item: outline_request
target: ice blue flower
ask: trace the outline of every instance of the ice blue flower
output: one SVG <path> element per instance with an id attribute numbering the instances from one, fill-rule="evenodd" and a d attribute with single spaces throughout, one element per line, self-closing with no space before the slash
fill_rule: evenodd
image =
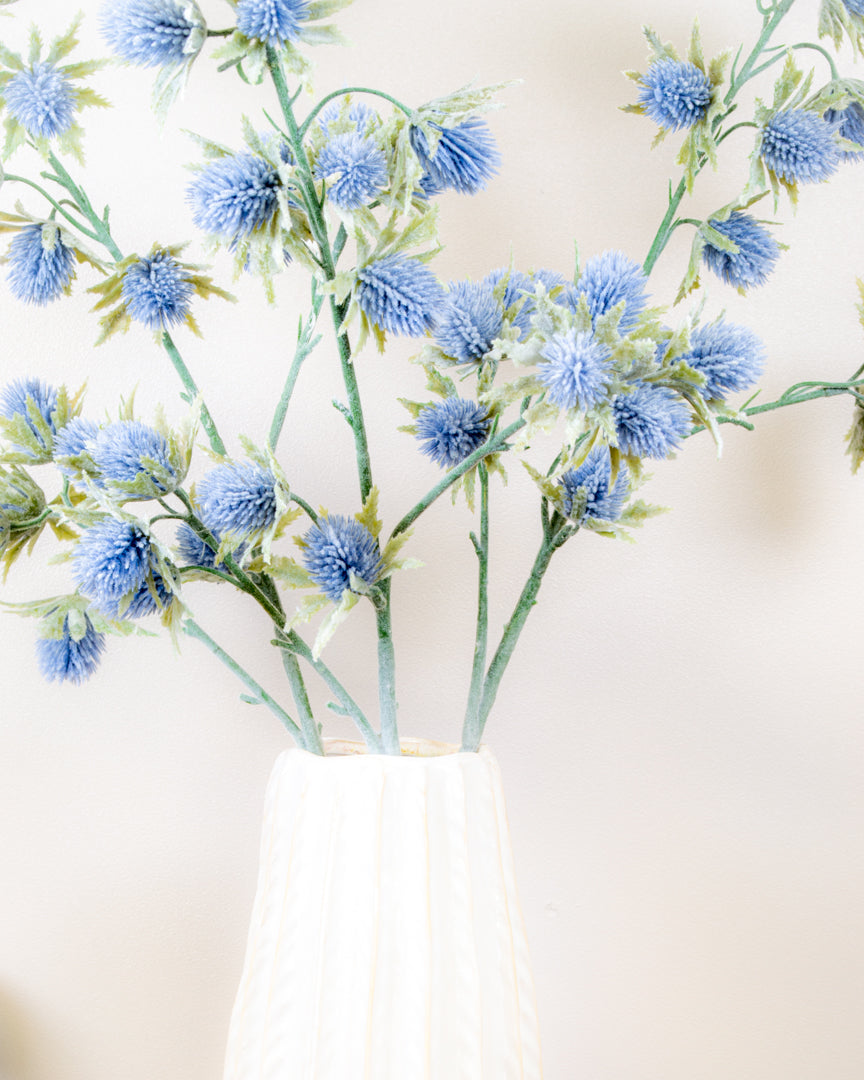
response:
<path id="1" fill-rule="evenodd" d="M 100 11 L 100 30 L 114 54 L 129 63 L 148 67 L 178 64 L 188 59 L 190 35 L 200 32 L 205 26 L 196 5 L 191 5 L 185 0 L 109 0 Z"/>
<path id="2" fill-rule="evenodd" d="M 376 113 L 363 101 L 357 100 L 351 102 L 347 110 L 347 118 L 354 126 L 358 134 L 367 135 L 378 118 Z M 343 116 L 343 104 L 338 100 L 334 100 L 324 108 L 317 118 L 317 123 L 321 131 L 325 136 L 329 137 L 329 126 Z"/>
<path id="3" fill-rule="evenodd" d="M 444 297 L 443 289 L 430 269 L 418 259 L 395 252 L 361 268 L 357 273 L 356 295 L 359 306 L 368 319 L 382 330 L 395 334 L 413 337 L 423 336 L 431 329 Z"/>
<path id="4" fill-rule="evenodd" d="M 727 394 L 746 389 L 754 384 L 762 372 L 765 359 L 764 345 L 757 335 L 747 327 L 727 323 L 722 319 L 716 322 L 696 328 L 690 336 L 690 347 L 681 357 L 689 365 L 705 376 L 707 382 L 701 391 L 706 399 L 724 400 Z"/>
<path id="5" fill-rule="evenodd" d="M 166 586 L 164 580 L 159 574 L 154 572 L 151 576 L 142 583 L 133 594 L 125 608 L 118 602 L 105 610 L 105 614 L 112 618 L 136 619 L 165 611 L 174 601 L 174 595 Z"/>
<path id="6" fill-rule="evenodd" d="M 472 401 L 453 396 L 437 404 L 425 407 L 417 416 L 416 427 L 416 437 L 421 443 L 422 452 L 443 468 L 449 469 L 459 464 L 486 441 L 491 421 L 486 410 Z"/>
<path id="7" fill-rule="evenodd" d="M 64 621 L 62 636 L 58 638 L 50 637 L 43 637 L 37 640 L 37 657 L 40 669 L 46 680 L 53 682 L 70 682 L 77 685 L 89 678 L 99 665 L 105 646 L 105 635 L 95 630 L 89 617 L 84 613 L 85 625 L 85 633 L 76 641 L 70 632 L 68 615 Z"/>
<path id="8" fill-rule="evenodd" d="M 250 539 L 260 534 L 274 523 L 277 509 L 274 473 L 253 461 L 223 463 L 207 473 L 197 487 L 197 498 L 203 523 L 212 533 L 237 539 Z"/>
<path id="9" fill-rule="evenodd" d="M 615 250 L 608 250 L 588 260 L 576 285 L 566 288 L 561 300 L 575 310 L 580 297 L 584 295 L 590 314 L 596 319 L 621 303 L 625 304 L 618 328 L 622 335 L 632 329 L 647 304 L 647 280 L 641 266 L 622 252 Z"/>
<path id="10" fill-rule="evenodd" d="M 176 551 L 181 565 L 191 565 L 212 568 L 216 566 L 216 551 L 201 539 L 189 525 L 183 524 L 178 528 L 176 536 Z M 246 545 L 241 545 L 234 553 L 234 557 L 239 559 L 246 550 Z M 213 533 L 217 546 L 221 539 L 218 533 Z"/>
<path id="11" fill-rule="evenodd" d="M 69 289 L 70 284 L 75 275 L 75 258 L 73 250 L 63 242 L 59 228 L 51 224 L 42 224 L 37 222 L 25 226 L 17 232 L 10 244 L 7 259 L 9 267 L 8 280 L 13 295 L 23 302 L 43 306 L 58 298 Z"/>
<path id="12" fill-rule="evenodd" d="M 531 319 L 537 310 L 533 297 L 536 283 L 542 282 L 547 292 L 566 283 L 564 277 L 555 271 L 541 269 L 530 275 L 503 267 L 490 272 L 483 280 L 483 284 L 494 288 L 506 277 L 502 307 L 506 310 L 516 307 L 515 314 L 511 314 L 510 322 L 519 329 L 519 341 L 524 340 L 531 327 Z"/>
<path id="13" fill-rule="evenodd" d="M 592 333 L 571 329 L 555 336 L 541 349 L 541 355 L 547 362 L 538 367 L 538 378 L 547 389 L 546 396 L 548 401 L 562 409 L 578 409 L 585 411 L 599 404 L 606 396 L 609 384 L 611 350 L 595 339 Z"/>
<path id="14" fill-rule="evenodd" d="M 816 183 L 828 179 L 837 169 L 840 159 L 840 150 L 835 139 L 838 124 L 826 122 L 820 115 L 805 109 L 793 109 L 774 114 L 763 129 L 761 137 L 760 154 L 766 166 L 780 179 L 790 183 Z"/>
<path id="15" fill-rule="evenodd" d="M 122 298 L 129 316 L 153 330 L 162 330 L 184 321 L 189 313 L 189 304 L 194 288 L 185 270 L 171 254 L 163 251 L 157 251 L 150 256 L 141 258 L 127 267 L 122 280 Z"/>
<path id="16" fill-rule="evenodd" d="M 864 17 L 864 0 L 842 0 L 847 9 L 850 13 Z"/>
<path id="17" fill-rule="evenodd" d="M 76 415 L 56 434 L 54 441 L 54 459 L 76 457 L 89 451 L 91 444 L 99 432 L 99 425 L 93 421 Z"/>
<path id="18" fill-rule="evenodd" d="M 279 179 L 275 169 L 262 157 L 251 154 L 238 154 L 217 159 L 206 166 L 187 188 L 187 196 L 193 211 L 193 221 L 199 228 L 230 240 L 246 236 L 269 223 L 276 213 Z"/>
<path id="19" fill-rule="evenodd" d="M 503 326 L 503 309 L 493 293 L 493 284 L 487 281 L 476 283 L 469 281 L 451 282 L 443 303 L 436 317 L 434 331 L 435 340 L 443 352 L 461 364 L 479 361 L 491 350 L 493 340 L 501 333 Z"/>
<path id="20" fill-rule="evenodd" d="M 124 420 L 103 427 L 88 446 L 88 451 L 100 473 L 100 481 L 110 489 L 115 488 L 117 494 L 124 494 L 123 486 L 142 479 L 148 482 L 149 493 L 135 496 L 147 498 L 165 494 L 173 490 L 179 480 L 167 439 L 158 431 L 139 421 Z M 126 493 L 125 498 L 133 497 Z"/>
<path id="21" fill-rule="evenodd" d="M 768 230 L 751 216 L 741 211 L 733 211 L 726 221 L 709 220 L 709 225 L 739 248 L 735 254 L 715 247 L 708 240 L 703 250 L 703 260 L 710 270 L 723 280 L 741 290 L 763 285 L 774 268 L 780 253 L 779 245 Z"/>
<path id="22" fill-rule="evenodd" d="M 51 63 L 40 61 L 14 75 L 5 86 L 4 95 L 7 108 L 12 117 L 32 136 L 38 138 L 52 138 L 68 131 L 74 125 L 77 102 L 77 93 L 69 79 Z"/>
<path id="23" fill-rule="evenodd" d="M 31 416 L 30 411 L 34 406 L 53 435 L 57 434 L 54 415 L 58 404 L 58 393 L 55 388 L 36 378 L 23 378 L 14 381 L 6 386 L 0 394 L 0 415 L 9 420 L 19 417 L 23 417 L 32 433 L 47 453 L 51 448 L 46 445 L 45 436 L 38 429 Z M 19 449 L 27 453 L 28 447 L 13 443 Z"/>
<path id="24" fill-rule="evenodd" d="M 660 127 L 672 131 L 692 126 L 703 119 L 711 102 L 712 94 L 712 85 L 706 74 L 692 63 L 665 58 L 652 63 L 641 80 L 643 86 L 638 99 L 648 116 Z"/>
<path id="25" fill-rule="evenodd" d="M 354 131 L 335 136 L 327 142 L 319 154 L 316 165 L 316 178 L 327 182 L 327 197 L 338 207 L 345 210 L 354 210 L 368 204 L 387 186 L 388 176 L 386 159 L 383 153 L 372 140 L 363 137 Z"/>
<path id="26" fill-rule="evenodd" d="M 613 522 L 619 518 L 628 494 L 629 482 L 628 472 L 624 464 L 619 469 L 615 484 L 611 487 L 611 462 L 608 448 L 596 447 L 577 468 L 569 470 L 559 479 L 562 490 L 562 510 L 565 515 L 581 522 L 587 518 Z"/>
<path id="27" fill-rule="evenodd" d="M 440 133 L 434 152 L 430 148 L 429 141 L 420 127 L 412 126 L 410 130 L 411 145 L 424 169 L 420 187 L 428 198 L 450 188 L 460 193 L 473 194 L 485 188 L 488 180 L 497 173 L 500 165 L 500 155 L 492 132 L 484 121 L 476 117 L 472 117 L 452 127 L 444 127 L 436 123 L 429 125 Z"/>
<path id="28" fill-rule="evenodd" d="M 843 138 L 864 147 L 864 109 L 860 103 L 855 101 L 842 110 L 829 109 L 823 115 L 823 119 L 834 127 Z M 864 159 L 864 150 L 858 151 L 840 150 L 840 160 L 845 163 Z M 862 15 L 864 15 L 864 0 L 862 0 Z"/>
<path id="29" fill-rule="evenodd" d="M 287 41 L 294 42 L 299 38 L 302 22 L 309 17 L 309 5 L 307 0 L 239 0 L 237 7 L 237 29 L 248 38 L 263 41 L 273 45 L 279 45 Z"/>
<path id="30" fill-rule="evenodd" d="M 152 569 L 153 555 L 151 542 L 147 535 L 130 523 L 110 518 L 84 530 L 72 555 L 72 573 L 81 591 L 101 609 L 110 614 L 126 596 L 137 591 L 145 582 Z"/>
<path id="31" fill-rule="evenodd" d="M 679 446 L 680 439 L 687 435 L 691 428 L 691 419 L 689 411 L 681 399 L 670 388 L 648 383 L 638 383 L 631 392 L 618 395 L 612 400 L 612 408 L 619 448 L 625 453 L 638 457 L 665 458 Z"/>
<path id="32" fill-rule="evenodd" d="M 352 576 L 367 586 L 371 586 L 378 580 L 383 568 L 378 542 L 368 529 L 354 518 L 339 515 L 321 516 L 303 538 L 303 561 L 313 581 L 329 599 L 338 604 L 344 592 L 352 588 Z"/>

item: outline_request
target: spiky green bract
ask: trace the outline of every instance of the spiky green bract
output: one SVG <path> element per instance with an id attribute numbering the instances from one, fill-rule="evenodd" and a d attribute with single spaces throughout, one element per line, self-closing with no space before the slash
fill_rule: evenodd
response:
<path id="1" fill-rule="evenodd" d="M 444 292 L 432 271 L 419 259 L 398 253 L 394 253 L 369 263 L 357 271 L 356 299 L 361 310 L 371 322 L 385 332 L 412 337 L 422 337 L 432 329 L 443 302 Z"/>
<path id="2" fill-rule="evenodd" d="M 207 474 L 197 486 L 196 495 L 203 523 L 212 533 L 242 541 L 254 541 L 275 524 L 277 513 L 276 477 L 272 471 L 254 461 L 231 461 L 218 466 Z"/>
<path id="3" fill-rule="evenodd" d="M 679 447 L 680 440 L 688 434 L 692 424 L 690 412 L 680 397 L 670 388 L 652 383 L 636 382 L 630 392 L 617 395 L 611 402 L 618 448 L 625 454 L 638 458 L 664 459 Z"/>
<path id="4" fill-rule="evenodd" d="M 436 345 L 457 364 L 475 363 L 481 361 L 491 348 L 494 340 L 502 331 L 504 312 L 494 293 L 494 285 L 488 282 L 459 281 L 450 283 L 447 293 L 435 317 L 434 334 Z"/>
<path id="5" fill-rule="evenodd" d="M 318 155 L 315 168 L 316 179 L 326 182 L 327 198 L 340 209 L 350 211 L 368 205 L 388 184 L 387 162 L 384 154 L 371 139 L 364 137 L 356 132 L 347 132 L 336 136 L 327 141 Z"/>
<path id="6" fill-rule="evenodd" d="M 537 284 L 541 285 L 547 294 L 564 286 L 566 282 L 564 276 L 554 271 L 543 269 L 527 274 L 503 267 L 491 272 L 483 279 L 483 283 L 492 287 L 500 298 L 505 317 L 514 326 L 518 328 L 520 341 L 524 339 L 530 330 L 532 316 L 537 310 L 533 299 Z M 503 281 L 503 294 L 499 289 Z"/>
<path id="7" fill-rule="evenodd" d="M 547 391 L 547 400 L 562 409 L 579 409 L 585 412 L 600 403 L 606 396 L 611 375 L 610 365 L 611 349 L 596 339 L 592 333 L 571 329 L 565 333 L 554 336 L 541 350 L 541 355 L 545 363 L 539 368 L 538 377 Z"/>
<path id="8" fill-rule="evenodd" d="M 37 444 L 37 451 L 32 457 L 33 461 L 50 459 L 53 445 L 53 437 L 57 431 L 58 390 L 37 378 L 30 377 L 15 380 L 6 386 L 0 394 L 0 415 L 7 420 L 23 422 L 26 429 Z M 25 454 L 32 450 L 31 440 L 17 441 L 7 427 L 7 435 L 14 446 Z"/>
<path id="9" fill-rule="evenodd" d="M 624 305 L 619 324 L 619 330 L 623 334 L 632 329 L 648 302 L 647 279 L 640 264 L 619 250 L 607 250 L 589 259 L 575 285 L 565 288 L 561 299 L 575 311 L 580 297 L 584 296 L 593 319 L 605 314 L 620 304 Z"/>
<path id="10" fill-rule="evenodd" d="M 53 223 L 34 223 L 21 228 L 11 241 L 6 260 L 9 267 L 8 278 L 10 289 L 14 296 L 25 303 L 44 306 L 70 291 L 71 283 L 75 276 L 75 258 L 73 250 L 65 244 L 60 228 Z"/>
<path id="11" fill-rule="evenodd" d="M 854 51 L 864 57 L 864 3 L 859 0 L 822 0 L 819 17 L 819 36 L 830 36 L 838 50 L 841 46 L 844 34 L 848 37 Z"/>
<path id="12" fill-rule="evenodd" d="M 0 465 L 0 511 L 13 531 L 18 531 L 40 516 L 46 507 L 46 502 L 44 494 L 39 486 L 26 471 L 16 465 L 8 469 Z"/>
<path id="13" fill-rule="evenodd" d="M 99 473 L 99 483 L 105 486 L 112 498 L 120 501 L 159 498 L 173 491 L 182 480 L 185 471 L 180 453 L 164 434 L 136 420 L 122 420 L 103 427 L 87 445 L 87 449 Z"/>
<path id="14" fill-rule="evenodd" d="M 748 327 L 727 323 L 722 317 L 713 323 L 695 328 L 691 333 L 689 348 L 678 358 L 705 377 L 705 385 L 700 390 L 706 400 L 724 401 L 728 394 L 738 392 L 752 386 L 762 372 L 765 359 L 765 349 L 761 340 Z"/>
<path id="15" fill-rule="evenodd" d="M 311 578 L 325 596 L 335 604 L 339 604 L 345 592 L 365 591 L 377 582 L 383 570 L 383 563 L 377 539 L 369 530 L 355 518 L 338 515 L 321 516 L 302 538 L 303 561 Z"/>
<path id="16" fill-rule="evenodd" d="M 742 291 L 763 285 L 772 272 L 780 254 L 780 247 L 769 231 L 753 217 L 741 211 L 733 211 L 725 221 L 714 219 L 708 221 L 711 232 L 706 231 L 702 259 L 706 266 L 721 279 Z M 719 234 L 720 242 L 716 242 L 714 233 Z"/>
<path id="17" fill-rule="evenodd" d="M 42 636 L 37 641 L 37 658 L 42 675 L 50 682 L 69 682 L 78 685 L 90 677 L 98 667 L 105 647 L 105 634 L 96 631 L 90 618 L 86 613 L 81 613 L 81 621 L 77 624 L 67 615 L 64 619 L 61 636 Z"/>
<path id="18" fill-rule="evenodd" d="M 823 182 L 833 175 L 840 163 L 840 150 L 836 138 L 839 126 L 838 122 L 828 123 L 817 113 L 799 108 L 775 113 L 761 130 L 759 153 L 767 168 L 782 182 L 790 184 Z"/>
<path id="19" fill-rule="evenodd" d="M 453 396 L 437 404 L 427 406 L 419 412 L 416 422 L 416 437 L 420 441 L 422 451 L 442 468 L 449 469 L 460 463 L 486 441 L 490 426 L 490 418 L 485 408 L 472 401 Z"/>
<path id="20" fill-rule="evenodd" d="M 629 492 L 629 478 L 626 466 L 622 464 L 613 482 L 610 454 L 606 446 L 598 446 L 593 449 L 579 466 L 566 472 L 560 477 L 561 497 L 561 508 L 564 515 L 579 523 L 586 519 L 614 521 L 619 518 Z"/>

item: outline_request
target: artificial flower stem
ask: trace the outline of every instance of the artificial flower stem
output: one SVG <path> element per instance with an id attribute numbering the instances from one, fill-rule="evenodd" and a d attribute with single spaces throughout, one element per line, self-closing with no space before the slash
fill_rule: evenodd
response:
<path id="1" fill-rule="evenodd" d="M 300 720 L 307 751 L 324 756 L 324 750 L 319 727 L 314 718 L 305 685 L 296 655 L 287 650 L 281 650 L 282 661 L 284 669 L 290 685 Z"/>
<path id="2" fill-rule="evenodd" d="M 188 395 L 187 399 L 190 403 L 199 397 L 200 402 L 200 417 L 212 449 L 215 453 L 225 456 L 226 448 L 219 434 L 214 421 L 204 401 L 200 399 L 200 393 L 196 383 L 168 331 L 164 329 L 160 339 L 166 352 Z"/>
<path id="3" fill-rule="evenodd" d="M 388 754 L 397 755 L 401 753 L 398 730 L 395 690 L 395 654 L 392 633 L 390 594 L 390 578 L 386 578 L 379 586 L 383 601 L 376 609 L 378 641 L 379 679 L 379 706 L 382 740 L 384 752 Z"/>
<path id="4" fill-rule="evenodd" d="M 414 116 L 414 111 L 400 101 L 385 92 L 365 87 L 347 87 L 330 93 L 318 102 L 299 129 L 301 136 L 304 136 L 310 125 L 328 103 L 338 97 L 352 93 L 359 94 L 370 94 L 385 99 L 410 118 Z"/>
<path id="5" fill-rule="evenodd" d="M 184 631 L 187 635 L 200 641 L 238 677 L 252 694 L 274 714 L 285 726 L 300 747 L 306 749 L 303 732 L 282 707 L 223 649 L 192 619 L 186 619 L 183 626 Z"/>
<path id="6" fill-rule="evenodd" d="M 478 593 L 476 634 L 470 688 L 463 729 L 463 744 L 479 742 L 479 708 L 482 695 L 488 643 L 488 570 L 489 548 L 489 490 L 488 469 L 482 461 L 478 466 L 478 475 L 480 483 L 480 535 L 479 540 L 472 532 L 471 537 L 478 560 Z"/>
<path id="7" fill-rule="evenodd" d="M 95 237 L 107 250 L 116 263 L 123 260 L 122 254 L 114 241 L 109 228 L 105 221 L 96 213 L 85 192 L 74 181 L 66 169 L 53 153 L 49 153 L 48 160 L 56 175 L 48 178 L 55 180 L 68 191 L 84 216 L 88 219 L 96 235 Z"/>
<path id="8" fill-rule="evenodd" d="M 296 349 L 279 402 L 275 411 L 269 435 L 269 445 L 274 451 L 280 436 L 293 392 L 303 363 L 321 340 L 321 335 L 312 336 L 323 302 L 323 295 L 316 287 L 313 279 L 312 309 L 305 324 L 300 325 Z"/>
<path id="9" fill-rule="evenodd" d="M 53 199 L 50 194 L 39 185 L 27 178 L 11 174 L 6 173 L 4 177 L 4 182 L 16 182 L 25 184 L 35 190 L 47 200 L 57 212 L 61 213 L 79 232 L 93 240 L 99 241 L 100 237 L 95 233 L 87 229 L 78 221 L 70 215 L 67 211 L 63 209 L 62 205 Z"/>

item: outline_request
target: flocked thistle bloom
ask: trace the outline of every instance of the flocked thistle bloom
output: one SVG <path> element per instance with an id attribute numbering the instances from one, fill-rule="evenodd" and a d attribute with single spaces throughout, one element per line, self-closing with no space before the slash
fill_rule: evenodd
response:
<path id="1" fill-rule="evenodd" d="M 856 101 L 841 110 L 828 109 L 822 116 L 825 121 L 834 126 L 841 137 L 864 148 L 864 109 L 860 103 Z M 844 162 L 861 161 L 864 157 L 864 149 L 857 151 L 843 149 L 840 153 L 840 159 Z"/>
<path id="2" fill-rule="evenodd" d="M 546 362 L 538 367 L 538 379 L 547 388 L 546 395 L 548 401 L 562 409 L 578 409 L 585 411 L 597 405 L 605 398 L 609 386 L 611 350 L 597 340 L 592 333 L 571 329 L 553 337 L 540 352 Z"/>
<path id="3" fill-rule="evenodd" d="M 48 444 L 56 433 L 55 415 L 58 405 L 58 391 L 53 387 L 36 378 L 17 379 L 6 386 L 0 394 L 0 415 L 9 420 L 21 417 L 43 450 L 49 452 L 51 448 Z M 50 434 L 49 440 L 34 420 L 31 410 L 35 410 L 47 427 Z M 22 446 L 18 448 L 26 452 L 29 448 Z"/>
<path id="4" fill-rule="evenodd" d="M 137 592 L 146 582 L 153 566 L 153 554 L 151 542 L 147 535 L 131 523 L 109 518 L 87 529 L 82 533 L 72 556 L 72 573 L 82 593 L 108 614 L 115 612 L 123 599 Z"/>
<path id="5" fill-rule="evenodd" d="M 416 437 L 420 441 L 422 452 L 443 468 L 449 469 L 459 464 L 486 441 L 489 432 L 490 420 L 487 410 L 472 401 L 456 397 L 449 397 L 439 403 L 427 406 L 419 412 L 416 422 Z"/>
<path id="6" fill-rule="evenodd" d="M 662 128 L 673 131 L 691 127 L 705 116 L 712 99 L 712 85 L 706 74 L 692 63 L 674 60 L 668 57 L 654 61 L 641 78 L 642 88 L 639 97 L 639 103 L 650 118 Z"/>
<path id="7" fill-rule="evenodd" d="M 165 436 L 142 422 L 131 420 L 122 420 L 103 427 L 86 447 L 100 475 L 100 480 L 115 496 L 129 498 L 149 498 L 161 496 L 173 490 L 179 482 L 178 463 Z"/>
<path id="8" fill-rule="evenodd" d="M 19 72 L 7 83 L 4 94 L 7 108 L 10 114 L 31 136 L 50 139 L 66 133 L 74 125 L 77 100 L 77 95 L 71 80 L 54 65 L 46 62 L 38 62 Z"/>
<path id="9" fill-rule="evenodd" d="M 176 536 L 176 551 L 181 565 L 199 566 L 209 568 L 215 568 L 217 551 L 199 537 L 189 525 L 183 524 L 178 528 Z M 239 559 L 245 551 L 245 545 L 241 545 L 234 553 L 234 557 Z M 214 530 L 213 536 L 217 546 L 221 540 L 221 536 Z"/>
<path id="10" fill-rule="evenodd" d="M 735 252 L 723 250 L 706 240 L 702 257 L 709 269 L 724 281 L 742 290 L 763 285 L 774 268 L 780 253 L 780 247 L 769 231 L 750 215 L 740 211 L 733 211 L 725 221 L 710 220 L 709 225 L 738 248 Z"/>
<path id="11" fill-rule="evenodd" d="M 564 473 L 560 478 L 561 494 L 561 507 L 564 515 L 580 522 L 585 519 L 594 519 L 606 521 L 615 521 L 620 517 L 629 487 L 628 472 L 624 464 L 619 470 L 613 487 L 612 483 L 610 454 L 607 448 L 601 446 L 594 449 L 579 466 Z"/>
<path id="12" fill-rule="evenodd" d="M 105 646 L 105 635 L 95 630 L 88 615 L 83 612 L 83 626 L 78 633 L 73 633 L 68 614 L 62 625 L 60 637 L 42 636 L 37 641 L 37 658 L 41 672 L 47 681 L 70 682 L 77 685 L 89 678 L 99 665 Z"/>
<path id="13" fill-rule="evenodd" d="M 515 309 L 510 316 L 511 323 L 519 329 L 519 341 L 523 340 L 530 329 L 532 315 L 537 311 L 533 296 L 537 283 L 542 283 L 547 293 L 566 284 L 563 275 L 551 270 L 541 269 L 530 275 L 505 268 L 499 268 L 486 275 L 482 283 L 495 287 L 506 278 L 502 301 L 503 310 Z"/>
<path id="14" fill-rule="evenodd" d="M 198 52 L 206 27 L 198 5 L 187 0 L 109 0 L 100 11 L 100 28 L 104 38 L 115 55 L 131 64 L 150 67 L 180 64 L 188 60 L 191 53 Z"/>
<path id="15" fill-rule="evenodd" d="M 864 17 L 864 0 L 843 0 L 844 5 L 850 13 Z"/>
<path id="16" fill-rule="evenodd" d="M 491 348 L 493 340 L 500 334 L 503 326 L 503 309 L 495 296 L 491 282 L 460 281 L 451 283 L 435 320 L 434 334 L 436 342 L 443 352 L 460 364 L 481 361 Z"/>
<path id="17" fill-rule="evenodd" d="M 309 0 L 239 0 L 237 7 L 237 26 L 240 32 L 248 38 L 265 42 L 274 45 L 280 45 L 286 41 L 294 42 L 299 38 L 302 24 L 309 16 Z"/>
<path id="18" fill-rule="evenodd" d="M 174 594 L 166 586 L 163 578 L 157 573 L 153 572 L 150 578 L 147 579 L 135 590 L 124 609 L 119 602 L 105 609 L 105 613 L 111 617 L 121 617 L 127 619 L 136 619 L 159 613 L 167 609 L 174 601 Z"/>
<path id="19" fill-rule="evenodd" d="M 7 257 L 9 286 L 14 296 L 23 302 L 43 306 L 68 292 L 75 273 L 75 256 L 73 250 L 64 242 L 60 228 L 51 222 L 43 223 L 35 222 L 22 227 L 11 240 Z"/>
<path id="20" fill-rule="evenodd" d="M 342 210 L 355 210 L 371 202 L 388 184 L 387 162 L 383 153 L 372 140 L 363 137 L 356 132 L 348 132 L 331 138 L 323 147 L 318 157 L 315 172 L 316 178 L 326 182 L 328 199 Z"/>
<path id="21" fill-rule="evenodd" d="M 608 250 L 588 260 L 575 286 L 565 289 L 561 299 L 575 310 L 580 297 L 584 296 L 591 316 L 597 318 L 623 302 L 625 306 L 619 324 L 619 332 L 624 333 L 632 329 L 647 304 L 647 280 L 641 266 L 622 252 L 615 250 Z"/>
<path id="22" fill-rule="evenodd" d="M 242 540 L 249 540 L 259 535 L 273 525 L 277 513 L 276 480 L 273 472 L 255 462 L 241 461 L 222 464 L 207 473 L 197 486 L 197 497 L 203 523 L 213 534 Z"/>
<path id="23" fill-rule="evenodd" d="M 425 335 L 432 328 L 443 299 L 443 290 L 433 273 L 421 260 L 398 253 L 393 253 L 370 263 L 358 270 L 356 291 L 357 303 L 368 319 L 382 330 L 399 335 L 417 337 Z"/>
<path id="24" fill-rule="evenodd" d="M 243 153 L 219 158 L 209 163 L 195 178 L 186 191 L 193 213 L 193 221 L 200 228 L 230 241 L 247 237 L 256 230 L 269 224 L 277 210 L 277 191 L 280 183 L 275 168 L 264 158 L 255 154 Z"/>
<path id="25" fill-rule="evenodd" d="M 612 409 L 619 448 L 626 454 L 641 458 L 646 457 L 660 459 L 665 458 L 679 446 L 680 439 L 688 433 L 691 427 L 691 420 L 689 411 L 680 398 L 669 388 L 649 383 L 637 383 L 631 392 L 618 395 L 612 400 Z"/>
<path id="26" fill-rule="evenodd" d="M 367 135 L 378 118 L 374 110 L 361 100 L 351 100 L 346 110 L 342 100 L 333 101 L 324 108 L 317 118 L 318 126 L 325 137 L 329 137 L 331 125 L 344 118 L 351 122 L 359 135 Z"/>
<path id="27" fill-rule="evenodd" d="M 321 516 L 302 538 L 303 560 L 312 580 L 329 599 L 338 604 L 346 590 L 357 591 L 358 585 L 370 587 L 377 581 L 383 570 L 383 564 L 377 540 L 368 529 L 354 518 L 340 515 Z"/>
<path id="28" fill-rule="evenodd" d="M 701 392 L 706 399 L 724 400 L 727 394 L 747 389 L 754 384 L 763 370 L 765 355 L 764 344 L 748 327 L 726 323 L 722 318 L 716 322 L 696 328 L 691 334 L 689 348 L 681 357 L 690 366 L 705 376 L 706 382 Z"/>
<path id="29" fill-rule="evenodd" d="M 418 126 L 412 126 L 410 133 L 411 145 L 425 171 L 420 186 L 426 196 L 431 197 L 445 190 L 451 189 L 461 193 L 472 194 L 485 188 L 487 183 L 497 172 L 500 166 L 500 157 L 494 137 L 487 124 L 478 117 L 472 117 L 452 127 L 445 127 L 433 122 L 428 125 L 438 133 L 438 140 L 433 149 L 424 131 Z"/>
<path id="30" fill-rule="evenodd" d="M 839 125 L 827 122 L 817 113 L 803 109 L 792 109 L 774 114 L 765 125 L 761 132 L 760 155 L 766 166 L 781 180 L 789 184 L 822 182 L 830 177 L 837 169 L 840 159 L 840 150 L 834 135 Z"/>
<path id="31" fill-rule="evenodd" d="M 99 425 L 90 420 L 76 415 L 54 436 L 53 457 L 61 472 L 70 478 L 74 478 L 78 471 L 72 464 L 72 459 L 81 459 L 83 455 L 88 454 L 94 440 L 99 432 Z"/>
<path id="32" fill-rule="evenodd" d="M 121 294 L 129 316 L 153 330 L 161 330 L 186 321 L 190 312 L 190 300 L 194 290 L 188 274 L 178 260 L 166 251 L 156 250 L 148 257 L 142 257 L 127 267 L 123 276 Z"/>

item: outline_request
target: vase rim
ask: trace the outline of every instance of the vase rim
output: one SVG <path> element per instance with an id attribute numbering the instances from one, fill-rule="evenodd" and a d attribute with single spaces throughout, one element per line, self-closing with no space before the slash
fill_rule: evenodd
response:
<path id="1" fill-rule="evenodd" d="M 325 752 L 324 757 L 301 748 L 294 748 L 285 752 L 292 754 L 300 754 L 322 762 L 343 761 L 353 759 L 382 759 L 393 763 L 401 761 L 427 761 L 431 759 L 460 756 L 461 752 L 459 744 L 418 737 L 404 737 L 400 739 L 401 756 L 370 753 L 365 743 L 359 740 L 330 737 L 326 737 L 322 740 Z M 480 747 L 480 752 L 485 753 L 485 745 Z"/>

